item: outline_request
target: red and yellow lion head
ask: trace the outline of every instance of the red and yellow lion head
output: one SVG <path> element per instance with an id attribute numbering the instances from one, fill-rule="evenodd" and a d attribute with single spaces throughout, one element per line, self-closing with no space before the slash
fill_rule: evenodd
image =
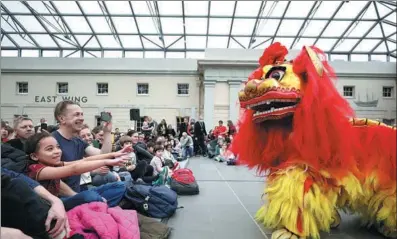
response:
<path id="1" fill-rule="evenodd" d="M 336 78 L 333 70 L 325 60 L 324 52 L 315 47 L 304 47 L 295 59 L 288 61 L 285 58 L 288 53 L 287 49 L 279 43 L 274 43 L 265 50 L 259 61 L 259 67 L 249 77 L 244 88 L 239 94 L 239 99 L 242 110 L 242 114 L 239 124 L 239 131 L 234 140 L 232 148 L 239 157 L 240 162 L 244 163 L 251 167 L 258 167 L 259 171 L 282 167 L 290 163 L 303 163 L 316 168 L 325 167 L 329 169 L 345 167 L 350 165 L 356 167 L 352 155 L 353 145 L 357 141 L 348 137 L 353 129 L 348 119 L 354 116 L 354 112 L 347 101 L 343 99 L 336 89 L 333 82 Z"/>

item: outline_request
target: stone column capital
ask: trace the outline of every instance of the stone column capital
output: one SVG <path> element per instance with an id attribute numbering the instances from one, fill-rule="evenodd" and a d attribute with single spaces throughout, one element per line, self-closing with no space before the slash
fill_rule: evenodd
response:
<path id="1" fill-rule="evenodd" d="M 241 80 L 235 79 L 231 79 L 233 80 L 229 80 L 227 81 L 230 86 L 240 86 L 241 85 L 243 81 Z"/>
<path id="2" fill-rule="evenodd" d="M 204 80 L 203 83 L 204 87 L 214 87 L 216 83 L 216 81 L 212 81 Z"/>

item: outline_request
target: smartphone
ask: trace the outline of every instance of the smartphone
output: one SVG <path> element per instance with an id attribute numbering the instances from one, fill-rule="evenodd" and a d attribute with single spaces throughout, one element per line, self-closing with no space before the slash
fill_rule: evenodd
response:
<path id="1" fill-rule="evenodd" d="M 48 126 L 47 123 L 41 123 L 40 127 L 42 131 L 43 130 L 47 130 Z"/>
<path id="2" fill-rule="evenodd" d="M 110 122 L 112 118 L 112 116 L 110 112 L 101 112 L 100 120 L 104 122 Z"/>

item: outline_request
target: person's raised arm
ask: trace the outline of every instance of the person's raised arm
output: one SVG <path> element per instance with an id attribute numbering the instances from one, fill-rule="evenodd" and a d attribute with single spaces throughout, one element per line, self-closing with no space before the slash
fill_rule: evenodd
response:
<path id="1" fill-rule="evenodd" d="M 37 175 L 36 181 L 40 181 L 43 180 L 60 179 L 71 176 L 76 175 L 80 175 L 84 173 L 89 172 L 95 169 L 99 168 L 103 166 L 122 166 L 126 163 L 124 158 L 119 158 L 117 159 L 98 160 L 92 161 L 86 161 L 82 160 L 78 163 L 73 164 L 60 167 L 44 167 Z"/>
<path id="2" fill-rule="evenodd" d="M 101 150 L 100 150 L 102 154 L 108 153 L 112 152 L 112 137 L 111 133 L 112 129 L 112 122 L 105 122 L 103 129 L 104 135 L 102 146 Z"/>
<path id="3" fill-rule="evenodd" d="M 140 154 L 146 158 L 148 158 L 152 159 L 153 157 L 153 155 L 149 152 L 138 145 L 135 145 L 134 148 L 135 152 Z"/>

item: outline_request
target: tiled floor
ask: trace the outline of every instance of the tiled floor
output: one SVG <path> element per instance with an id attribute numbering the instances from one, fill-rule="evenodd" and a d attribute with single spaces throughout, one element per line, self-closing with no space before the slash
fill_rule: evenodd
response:
<path id="1" fill-rule="evenodd" d="M 260 197 L 262 193 L 264 185 L 262 178 L 256 176 L 254 171 L 250 171 L 243 167 L 235 167 L 216 162 L 206 158 L 191 158 L 188 164 L 188 168 L 192 169 L 199 184 L 200 188 L 200 194 L 195 196 L 181 196 L 179 199 L 179 205 L 185 207 L 178 210 L 176 214 L 168 220 L 168 225 L 174 228 L 170 239 L 256 239 L 271 238 L 271 232 L 256 223 L 253 219 L 254 215 L 261 205 Z M 330 239 L 377 239 L 384 238 L 376 234 L 372 234 L 366 230 L 359 227 L 359 221 L 357 217 L 342 215 L 343 221 L 340 227 L 329 234 L 324 234 L 321 238 Z"/>

